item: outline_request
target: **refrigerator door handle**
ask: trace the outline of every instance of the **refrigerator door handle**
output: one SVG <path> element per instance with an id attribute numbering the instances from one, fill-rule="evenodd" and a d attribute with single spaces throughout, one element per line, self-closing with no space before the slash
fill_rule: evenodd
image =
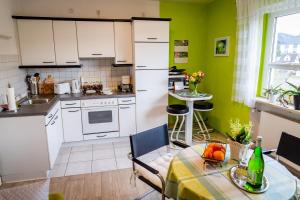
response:
<path id="1" fill-rule="evenodd" d="M 137 92 L 146 92 L 148 90 L 137 90 Z"/>

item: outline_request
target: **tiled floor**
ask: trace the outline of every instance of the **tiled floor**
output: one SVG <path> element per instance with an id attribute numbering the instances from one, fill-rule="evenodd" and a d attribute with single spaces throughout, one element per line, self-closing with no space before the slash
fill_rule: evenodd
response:
<path id="1" fill-rule="evenodd" d="M 50 177 L 56 177 L 73 175 L 90 173 L 106 171 L 120 169 L 131 168 L 131 162 L 126 155 L 130 152 L 130 147 L 129 138 L 117 138 L 115 139 L 110 139 L 98 141 L 92 141 L 73 143 L 64 144 L 61 148 L 53 169 L 50 173 Z"/>
<path id="2" fill-rule="evenodd" d="M 128 137 L 124 138 L 106 139 L 96 141 L 88 141 L 72 143 L 64 144 L 61 148 L 53 169 L 50 173 L 50 177 L 57 177 L 90 173 L 100 172 L 121 169 L 131 168 L 132 163 L 127 156 L 130 151 L 130 147 L 129 138 Z M 151 161 L 161 155 L 166 153 L 166 148 L 163 148 L 148 154 L 141 159 L 145 162 Z M 213 139 L 224 139 L 223 135 L 216 133 L 211 134 Z M 176 151 L 171 149 L 172 153 L 176 153 Z"/>

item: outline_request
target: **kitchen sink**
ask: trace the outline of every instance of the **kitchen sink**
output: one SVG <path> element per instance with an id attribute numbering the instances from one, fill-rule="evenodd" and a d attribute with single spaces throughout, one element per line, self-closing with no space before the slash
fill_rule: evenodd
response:
<path id="1" fill-rule="evenodd" d="M 21 105 L 32 105 L 43 104 L 48 103 L 50 99 L 46 98 L 39 98 L 37 99 L 28 99 L 22 102 Z"/>

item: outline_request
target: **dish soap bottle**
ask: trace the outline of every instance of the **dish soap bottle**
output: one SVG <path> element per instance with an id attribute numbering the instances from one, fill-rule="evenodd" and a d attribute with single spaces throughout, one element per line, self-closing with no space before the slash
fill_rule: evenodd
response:
<path id="1" fill-rule="evenodd" d="M 248 163 L 247 176 L 247 183 L 254 188 L 260 188 L 262 185 L 264 170 L 264 162 L 261 145 L 262 137 L 260 136 L 258 136 L 256 142 L 256 146 L 252 155 Z"/>

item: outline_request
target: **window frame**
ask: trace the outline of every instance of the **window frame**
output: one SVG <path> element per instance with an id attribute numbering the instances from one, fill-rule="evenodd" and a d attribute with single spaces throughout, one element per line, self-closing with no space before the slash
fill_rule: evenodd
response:
<path id="1" fill-rule="evenodd" d="M 263 65 L 264 67 L 262 78 L 262 88 L 270 88 L 271 74 L 272 69 L 276 69 L 291 70 L 300 71 L 300 64 L 291 63 L 289 64 L 277 63 L 273 63 L 272 60 L 273 53 L 275 48 L 273 48 L 274 41 L 276 41 L 276 35 L 275 37 L 276 29 L 276 25 L 275 27 L 276 19 L 279 17 L 300 13 L 300 9 L 290 9 L 288 10 L 271 13 L 270 14 L 268 20 L 267 30 L 266 37 L 267 37 L 265 47 L 265 56 Z M 261 90 L 261 96 L 263 96 L 263 90 Z"/>

